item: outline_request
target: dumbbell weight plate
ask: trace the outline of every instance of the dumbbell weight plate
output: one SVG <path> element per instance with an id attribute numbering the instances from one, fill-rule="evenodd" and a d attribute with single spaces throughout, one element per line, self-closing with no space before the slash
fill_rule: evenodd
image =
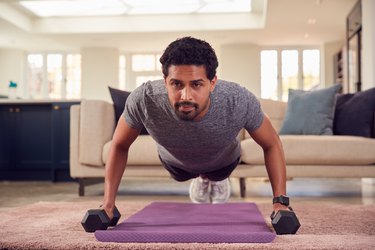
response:
<path id="1" fill-rule="evenodd" d="M 274 216 L 272 220 L 272 224 L 277 234 L 295 234 L 298 230 L 300 226 L 300 224 L 297 217 L 294 212 L 285 210 L 279 210 Z"/>
<path id="2" fill-rule="evenodd" d="M 103 212 L 103 209 L 91 209 L 86 212 L 86 213 L 81 222 L 82 225 L 86 232 L 94 232 L 97 230 L 105 230 L 109 227 L 110 222 L 109 218 L 105 212 Z"/>

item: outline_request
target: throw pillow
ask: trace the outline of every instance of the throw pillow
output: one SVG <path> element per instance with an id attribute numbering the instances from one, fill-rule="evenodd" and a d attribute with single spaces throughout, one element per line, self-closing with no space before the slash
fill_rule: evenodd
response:
<path id="1" fill-rule="evenodd" d="M 336 100 L 336 94 L 343 88 L 339 83 L 324 89 L 308 91 L 289 89 L 288 104 L 286 114 L 279 134 L 295 134 L 318 135 L 332 135 L 333 120 Z"/>
<path id="2" fill-rule="evenodd" d="M 375 88 L 372 88 L 365 91 L 352 94 L 345 94 L 337 96 L 337 101 L 333 126 L 333 133 L 336 135 L 348 135 L 368 137 L 375 137 L 374 124 L 375 100 Z"/>
<path id="3" fill-rule="evenodd" d="M 115 113 L 115 120 L 116 124 L 122 115 L 125 105 L 127 99 L 130 94 L 130 92 L 125 91 L 108 86 L 109 91 L 114 105 Z M 142 135 L 147 135 L 148 133 L 146 129 L 144 128 L 143 128 L 140 133 Z"/>

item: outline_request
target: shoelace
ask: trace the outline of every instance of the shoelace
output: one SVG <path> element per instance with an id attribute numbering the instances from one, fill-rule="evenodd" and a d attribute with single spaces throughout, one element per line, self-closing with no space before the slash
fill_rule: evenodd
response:
<path id="1" fill-rule="evenodd" d="M 206 193 L 209 186 L 209 182 L 203 181 L 201 181 L 202 186 L 201 187 L 203 188 L 199 189 L 199 192 L 198 192 L 200 196 L 206 195 L 204 194 Z"/>
<path id="2" fill-rule="evenodd" d="M 224 187 L 223 183 L 218 184 L 218 183 L 214 184 L 212 187 L 213 191 L 221 193 L 223 192 L 223 187 Z"/>

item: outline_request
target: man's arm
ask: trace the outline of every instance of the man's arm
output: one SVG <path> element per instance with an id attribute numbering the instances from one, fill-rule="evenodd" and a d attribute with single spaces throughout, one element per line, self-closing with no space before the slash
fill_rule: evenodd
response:
<path id="1" fill-rule="evenodd" d="M 104 199 L 102 207 L 111 219 L 113 216 L 113 209 L 115 205 L 115 201 L 117 192 L 126 166 L 128 157 L 128 153 L 130 146 L 135 140 L 139 136 L 139 131 L 131 127 L 126 123 L 125 119 L 121 116 L 114 133 L 109 154 L 108 162 L 107 162 L 105 171 L 105 182 Z"/>
<path id="2" fill-rule="evenodd" d="M 273 127 L 267 115 L 265 115 L 262 123 L 260 127 L 254 131 L 250 133 L 251 137 L 263 148 L 266 168 L 271 184 L 273 192 L 273 196 L 276 197 L 282 195 L 286 195 L 286 166 L 284 154 L 281 142 L 277 133 Z M 287 209 L 286 207 L 276 202 L 273 207 L 276 212 L 280 209 Z"/>

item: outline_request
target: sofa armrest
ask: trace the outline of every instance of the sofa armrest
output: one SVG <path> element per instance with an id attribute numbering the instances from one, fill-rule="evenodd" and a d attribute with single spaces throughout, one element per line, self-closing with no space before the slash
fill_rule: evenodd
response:
<path id="1" fill-rule="evenodd" d="M 277 101 L 269 99 L 260 99 L 261 106 L 263 111 L 267 114 L 270 119 L 271 122 L 276 131 L 280 130 L 282 126 L 287 107 L 287 103 L 282 101 Z"/>
<path id="2" fill-rule="evenodd" d="M 115 127 L 115 119 L 114 108 L 112 104 L 105 101 L 97 100 L 82 100 L 80 107 L 79 144 L 79 162 L 87 165 L 104 166 L 102 158 L 102 152 L 104 144 L 111 140 Z"/>
<path id="3" fill-rule="evenodd" d="M 70 148 L 69 152 L 70 168 L 70 173 L 71 177 L 75 178 L 77 175 L 79 163 L 78 158 L 79 133 L 80 105 L 72 105 L 70 108 Z"/>

